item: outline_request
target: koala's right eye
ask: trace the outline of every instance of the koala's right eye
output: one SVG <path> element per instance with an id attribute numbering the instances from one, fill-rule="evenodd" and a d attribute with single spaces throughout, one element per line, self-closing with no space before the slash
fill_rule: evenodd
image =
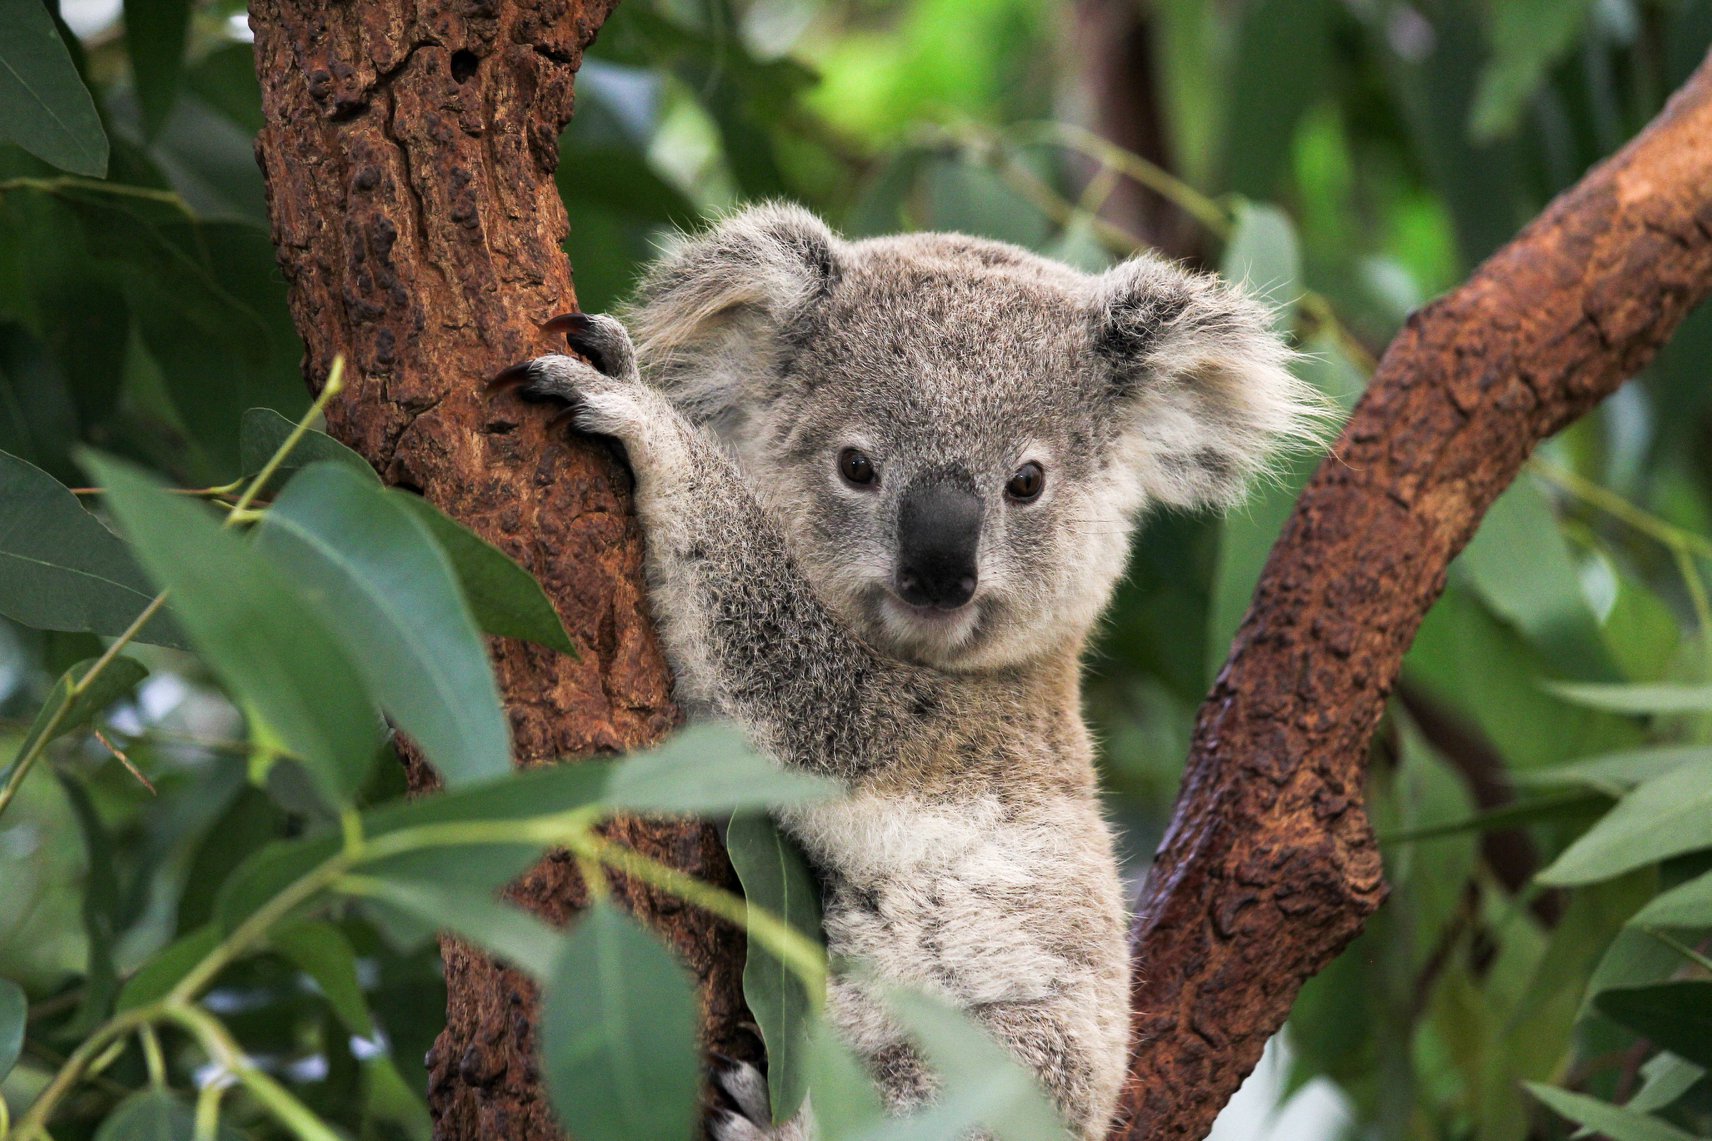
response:
<path id="1" fill-rule="evenodd" d="M 877 473 L 873 463 L 867 455 L 855 448 L 845 448 L 838 455 L 838 467 L 841 475 L 850 484 L 860 486 L 871 485 L 877 480 Z"/>

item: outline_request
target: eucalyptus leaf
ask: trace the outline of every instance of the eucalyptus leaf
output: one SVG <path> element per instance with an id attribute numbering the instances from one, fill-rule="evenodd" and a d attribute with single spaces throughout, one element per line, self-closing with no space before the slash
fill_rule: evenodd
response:
<path id="1" fill-rule="evenodd" d="M 359 980 L 357 957 L 349 941 L 337 927 L 325 921 L 309 920 L 285 927 L 272 933 L 269 938 L 269 944 L 310 977 L 348 1030 L 353 1034 L 368 1038 L 375 1037 L 375 1027 Z"/>
<path id="2" fill-rule="evenodd" d="M 1600 880 L 1686 852 L 1712 847 L 1712 780 L 1705 765 L 1690 762 L 1637 786 L 1538 876 L 1543 883 L 1569 885 Z"/>
<path id="3" fill-rule="evenodd" d="M 32 628 L 116 636 L 128 628 L 157 593 L 123 542 L 84 509 L 73 494 L 46 472 L 19 458 L 0 451 L 0 613 Z M 183 647 L 183 637 L 166 615 L 156 615 L 137 636 L 138 641 Z"/>
<path id="4" fill-rule="evenodd" d="M 387 876 L 384 880 L 365 882 L 361 896 L 365 904 L 406 912 L 427 932 L 448 931 L 519 968 L 540 983 L 549 979 L 565 941 L 564 935 L 534 915 L 483 890 L 469 890 L 433 880 Z"/>
<path id="5" fill-rule="evenodd" d="M 1226 245 L 1219 267 L 1220 275 L 1267 302 L 1274 310 L 1274 321 L 1281 328 L 1288 328 L 1301 292 L 1301 251 L 1294 224 L 1280 208 L 1269 204 L 1244 201 L 1238 208 L 1235 227 Z"/>
<path id="6" fill-rule="evenodd" d="M 1591 708 L 1616 713 L 1638 715 L 1692 714 L 1712 712 L 1712 686 L 1693 686 L 1662 684 L 1612 684 L 1546 683 L 1545 688 L 1563 699 Z"/>
<path id="7" fill-rule="evenodd" d="M 689 1137 L 697 1119 L 700 1070 L 696 1041 L 697 1000 L 689 976 L 661 943 L 613 904 L 598 901 L 582 919 L 565 944 L 544 992 L 540 1024 L 545 1082 L 559 1118 L 571 1134 L 586 1141 L 632 1141 L 639 1138 Z"/>
<path id="8" fill-rule="evenodd" d="M 165 121 L 174 104 L 184 69 L 184 59 L 190 15 L 190 0 L 124 0 L 126 43 L 146 134 L 153 137 Z"/>
<path id="9" fill-rule="evenodd" d="M 1660 894 L 1653 899 L 1630 919 L 1630 925 L 1638 927 L 1683 928 L 1701 928 L 1712 929 L 1712 872 L 1707 872 Z"/>
<path id="10" fill-rule="evenodd" d="M 98 178 L 107 174 L 109 144 L 94 102 L 47 11 L 40 3 L 13 0 L 0 5 L 0 139 L 12 141 L 39 158 L 72 173 Z"/>
<path id="11" fill-rule="evenodd" d="M 98 713 L 136 688 L 148 674 L 147 669 L 133 659 L 121 655 L 111 660 L 81 692 L 73 692 L 87 675 L 98 659 L 87 659 L 74 666 L 58 679 L 17 752 L 20 759 L 38 744 L 61 737 L 87 723 Z"/>
<path id="12" fill-rule="evenodd" d="M 296 474 L 273 503 L 256 533 L 255 547 L 303 591 L 343 645 L 348 659 L 398 727 L 418 744 L 448 785 L 454 787 L 510 771 L 509 730 L 486 654 L 448 562 L 426 528 L 396 500 L 341 465 L 316 464 Z"/>
<path id="13" fill-rule="evenodd" d="M 124 984 L 117 999 L 116 1010 L 121 1012 L 145 1006 L 162 998 L 220 943 L 223 933 L 214 924 L 206 924 L 187 933 L 146 960 Z"/>
<path id="14" fill-rule="evenodd" d="M 251 476 L 258 475 L 296 429 L 296 423 L 271 408 L 247 409 L 242 416 L 239 438 L 240 462 L 244 473 Z M 311 429 L 304 432 L 282 461 L 269 489 L 274 491 L 283 478 L 312 464 L 325 461 L 338 464 L 378 486 L 380 481 L 373 469 L 361 455 L 324 433 Z"/>
<path id="15" fill-rule="evenodd" d="M 743 976 L 744 996 L 766 1047 L 768 1087 L 774 1121 L 781 1124 L 798 1111 L 807 1092 L 806 1034 L 815 1004 L 800 977 L 751 935 L 748 940 Z M 747 902 L 784 920 L 796 931 L 818 942 L 821 938 L 821 900 L 813 873 L 801 849 L 766 815 L 746 814 L 733 817 L 726 837 L 727 849 Z"/>
<path id="16" fill-rule="evenodd" d="M 844 788 L 835 780 L 779 766 L 750 747 L 736 729 L 725 723 L 711 723 L 688 728 L 650 752 L 626 759 L 613 773 L 605 800 L 613 810 L 635 813 L 720 813 L 821 802 L 841 796 Z"/>
<path id="17" fill-rule="evenodd" d="M 0 1080 L 4 1079 L 16 1063 L 22 1051 L 28 1012 L 27 998 L 22 989 L 10 979 L 0 978 Z"/>
<path id="18" fill-rule="evenodd" d="M 1712 746 L 1666 746 L 1617 752 L 1564 763 L 1546 768 L 1509 773 L 1509 779 L 1517 784 L 1534 786 L 1578 785 L 1596 790 L 1620 795 L 1623 791 L 1689 764 L 1712 765 Z"/>
<path id="19" fill-rule="evenodd" d="M 150 1088 L 131 1095 L 124 1100 L 104 1118 L 94 1135 L 94 1141 L 187 1141 L 195 1134 L 195 1112 L 191 1105 L 168 1089 Z M 242 1141 L 243 1135 L 222 1124 L 215 1129 L 215 1141 Z"/>
<path id="20" fill-rule="evenodd" d="M 453 566 L 463 592 L 480 627 L 489 634 L 535 642 L 575 658 L 578 654 L 549 599 L 535 578 L 500 551 L 417 495 L 396 488 L 388 497 L 411 512 L 429 530 Z"/>
<path id="21" fill-rule="evenodd" d="M 1612 988 L 1601 991 L 1592 1001 L 1600 1013 L 1658 1045 L 1701 1067 L 1712 1067 L 1712 980 L 1694 979 L 1636 987 Z"/>
<path id="22" fill-rule="evenodd" d="M 121 891 L 113 837 L 82 783 L 72 777 L 57 773 L 84 846 L 87 868 L 81 903 L 81 912 L 87 943 L 84 992 L 72 1024 L 85 1033 L 101 1023 L 108 1015 L 120 989 L 114 950 L 123 931 L 120 921 Z"/>
<path id="23" fill-rule="evenodd" d="M 203 657 L 250 719 L 257 736 L 305 765 L 322 796 L 334 804 L 347 802 L 364 780 L 375 756 L 381 730 L 362 675 L 328 625 L 329 619 L 302 584 L 296 583 L 232 531 L 220 527 L 201 506 L 167 494 L 153 479 L 126 462 L 86 452 L 84 462 L 108 488 L 110 505 L 157 583 L 171 590 L 175 612 Z"/>
<path id="24" fill-rule="evenodd" d="M 1652 1116 L 1615 1106 L 1586 1095 L 1578 1094 L 1533 1082 L 1524 1082 L 1525 1088 L 1535 1097 L 1561 1116 L 1616 1141 L 1697 1141 L 1692 1135 Z"/>

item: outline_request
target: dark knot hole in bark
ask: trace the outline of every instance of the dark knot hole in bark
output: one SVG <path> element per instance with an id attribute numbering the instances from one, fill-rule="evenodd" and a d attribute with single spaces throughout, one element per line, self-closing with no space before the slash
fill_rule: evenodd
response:
<path id="1" fill-rule="evenodd" d="M 454 52 L 450 58 L 450 68 L 451 74 L 455 81 L 462 85 L 474 76 L 479 67 L 480 59 L 476 54 L 466 49 L 461 49 Z"/>

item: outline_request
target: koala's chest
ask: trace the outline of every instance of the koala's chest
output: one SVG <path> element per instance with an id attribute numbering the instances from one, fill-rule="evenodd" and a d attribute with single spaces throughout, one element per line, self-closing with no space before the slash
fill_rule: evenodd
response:
<path id="1" fill-rule="evenodd" d="M 899 981 L 940 986 L 972 1002 L 1040 999 L 1061 986 L 1077 955 L 1067 953 L 1067 929 L 1104 925 L 1093 915 L 1073 916 L 1048 903 L 1066 881 L 1084 883 L 1076 894 L 1082 901 L 1104 901 L 1111 895 L 1102 881 L 1116 872 L 1088 862 L 1075 833 L 1049 813 L 1016 813 L 995 797 L 978 796 L 948 805 L 858 794 L 848 800 L 793 813 L 783 821 L 820 868 L 825 879 L 825 929 L 832 954 L 860 957 Z"/>

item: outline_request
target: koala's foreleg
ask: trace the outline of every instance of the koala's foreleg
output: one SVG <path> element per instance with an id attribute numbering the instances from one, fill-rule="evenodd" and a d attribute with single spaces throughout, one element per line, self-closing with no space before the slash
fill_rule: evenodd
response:
<path id="1" fill-rule="evenodd" d="M 815 597 L 791 559 L 779 524 L 762 505 L 727 451 L 706 431 L 690 422 L 639 377 L 629 336 L 617 320 L 575 313 L 553 323 L 593 365 L 562 354 L 537 358 L 502 374 L 528 397 L 564 400 L 577 429 L 616 438 L 624 445 L 636 480 L 636 505 L 644 525 L 650 595 L 658 626 L 685 696 L 739 722 L 779 761 L 841 776 L 856 776 L 894 756 L 908 742 L 928 738 L 926 722 L 943 715 L 939 680 L 930 671 L 883 658 L 847 630 Z"/>

